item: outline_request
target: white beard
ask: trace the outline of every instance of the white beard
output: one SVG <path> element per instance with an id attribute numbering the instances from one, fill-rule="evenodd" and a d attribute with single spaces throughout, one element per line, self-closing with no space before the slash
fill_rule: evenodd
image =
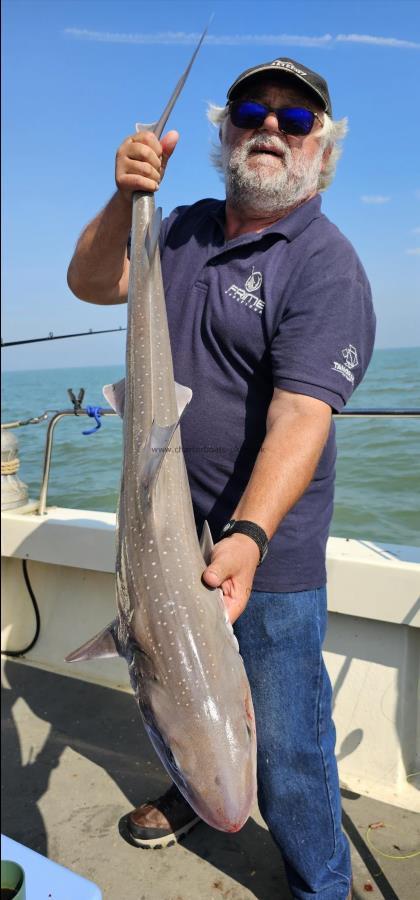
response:
<path id="1" fill-rule="evenodd" d="M 247 210 L 257 214 L 273 213 L 296 206 L 316 191 L 320 172 L 324 148 L 320 145 L 319 152 L 309 161 L 298 153 L 295 157 L 286 143 L 275 137 L 265 134 L 255 136 L 245 143 L 232 150 L 227 144 L 222 144 L 222 164 L 225 177 L 226 193 L 228 200 L 234 208 Z M 250 168 L 247 162 L 254 147 L 263 145 L 281 150 L 282 162 L 274 171 L 269 171 L 265 166 Z"/>

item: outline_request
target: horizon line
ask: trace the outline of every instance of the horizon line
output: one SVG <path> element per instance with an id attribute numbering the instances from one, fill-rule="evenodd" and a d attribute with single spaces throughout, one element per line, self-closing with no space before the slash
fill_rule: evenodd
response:
<path id="1" fill-rule="evenodd" d="M 101 364 L 74 366 L 56 366 L 33 368 L 23 368 L 9 369 L 1 368 L 1 372 L 4 374 L 13 374 L 17 372 L 37 372 L 62 371 L 70 369 L 104 369 L 115 366 L 124 366 L 124 360 L 119 362 Z M 413 344 L 415 345 L 391 346 L 383 346 L 375 347 L 373 352 L 381 351 L 404 350 L 420 350 L 420 344 Z"/>

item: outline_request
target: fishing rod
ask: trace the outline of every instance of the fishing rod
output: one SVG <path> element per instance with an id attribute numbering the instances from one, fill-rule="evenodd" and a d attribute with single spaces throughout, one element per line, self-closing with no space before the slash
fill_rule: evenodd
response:
<path id="1" fill-rule="evenodd" d="M 78 337 L 81 336 L 86 336 L 123 331 L 126 331 L 126 327 L 120 326 L 118 328 L 99 330 L 90 329 L 85 332 L 55 335 L 51 331 L 48 336 L 44 337 L 5 342 L 1 338 L 1 344 L 2 348 L 6 347 L 42 342 Z"/>

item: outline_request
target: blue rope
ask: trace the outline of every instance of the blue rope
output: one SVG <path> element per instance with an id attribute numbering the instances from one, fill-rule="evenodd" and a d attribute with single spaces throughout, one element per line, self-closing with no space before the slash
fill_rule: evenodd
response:
<path id="1" fill-rule="evenodd" d="M 96 422 L 96 426 L 90 429 L 82 431 L 82 435 L 89 435 L 97 431 L 101 428 L 101 422 L 100 417 L 102 413 L 101 411 L 101 407 L 97 406 L 86 406 L 85 410 L 88 416 L 95 418 Z"/>

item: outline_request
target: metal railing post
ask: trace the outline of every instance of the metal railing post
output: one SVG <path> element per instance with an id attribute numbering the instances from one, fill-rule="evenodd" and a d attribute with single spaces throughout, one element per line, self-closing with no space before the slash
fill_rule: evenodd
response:
<path id="1" fill-rule="evenodd" d="M 69 416 L 74 416 L 78 417 L 84 415 L 88 415 L 85 410 L 81 409 L 76 412 L 73 410 L 68 410 L 58 411 L 51 419 L 48 425 L 44 457 L 43 473 L 41 485 L 37 515 L 46 515 L 47 500 L 52 452 L 54 431 L 56 424 L 63 418 Z M 113 409 L 102 409 L 100 415 L 109 416 L 113 416 L 117 415 Z"/>

